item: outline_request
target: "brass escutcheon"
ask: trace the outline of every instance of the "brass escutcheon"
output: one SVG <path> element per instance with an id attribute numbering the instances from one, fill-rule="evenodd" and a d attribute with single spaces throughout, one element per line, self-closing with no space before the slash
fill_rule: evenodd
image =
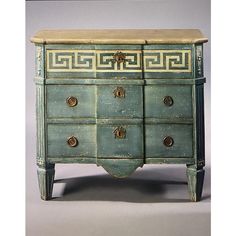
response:
<path id="1" fill-rule="evenodd" d="M 165 96 L 163 99 L 164 104 L 167 106 L 172 106 L 174 102 L 172 97 L 170 96 Z"/>
<path id="2" fill-rule="evenodd" d="M 118 64 L 126 62 L 125 61 L 126 56 L 125 53 L 120 52 L 122 51 L 117 51 L 113 56 L 114 61 L 118 63 Z"/>
<path id="3" fill-rule="evenodd" d="M 67 98 L 66 101 L 66 102 L 69 107 L 73 107 L 77 105 L 78 101 L 76 97 L 72 96 L 71 96 Z"/>
<path id="4" fill-rule="evenodd" d="M 76 147 L 78 144 L 78 139 L 76 137 L 72 136 L 68 138 L 67 143 L 70 147 Z"/>
<path id="5" fill-rule="evenodd" d="M 163 140 L 163 144 L 167 147 L 169 147 L 173 146 L 174 142 L 173 138 L 169 136 L 165 137 Z"/>
<path id="6" fill-rule="evenodd" d="M 122 139 L 124 139 L 126 136 L 126 130 L 122 127 L 120 126 L 116 128 L 113 132 L 115 136 L 115 138 Z"/>
<path id="7" fill-rule="evenodd" d="M 120 98 L 124 98 L 125 96 L 125 91 L 123 87 L 117 87 L 113 92 L 115 99 L 116 97 Z"/>

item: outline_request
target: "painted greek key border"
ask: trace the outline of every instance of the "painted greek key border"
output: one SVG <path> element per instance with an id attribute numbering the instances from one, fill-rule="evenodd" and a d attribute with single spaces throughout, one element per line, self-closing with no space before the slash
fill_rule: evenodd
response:
<path id="1" fill-rule="evenodd" d="M 142 58 L 142 50 L 121 50 L 125 55 L 125 61 L 121 63 L 115 62 L 113 56 L 116 50 L 96 50 L 64 49 L 48 49 L 46 58 L 47 72 L 142 72 L 142 61 L 144 68 L 143 67 L 144 72 L 166 72 L 177 73 L 192 72 L 192 54 L 191 49 L 179 49 L 181 50 L 173 49 L 143 50 L 143 61 Z"/>
<path id="2" fill-rule="evenodd" d="M 92 72 L 96 70 L 95 55 L 95 50 L 83 50 L 65 49 L 61 49 L 59 50 L 47 50 L 46 65 L 47 63 L 47 72 Z"/>
<path id="3" fill-rule="evenodd" d="M 125 59 L 124 63 L 117 63 L 113 60 L 113 56 L 116 51 L 112 50 L 97 50 L 96 52 L 97 58 L 96 56 L 97 61 L 96 68 L 97 72 L 142 72 L 142 54 L 141 50 L 122 50 L 122 53 L 126 54 L 125 55 Z"/>
<path id="4" fill-rule="evenodd" d="M 144 71 L 147 72 L 174 72 L 172 73 L 179 72 L 190 72 L 192 71 L 192 67 L 191 50 L 182 50 L 184 49 L 178 50 L 174 49 L 176 50 L 158 49 L 160 50 L 144 50 L 143 60 L 144 62 Z"/>

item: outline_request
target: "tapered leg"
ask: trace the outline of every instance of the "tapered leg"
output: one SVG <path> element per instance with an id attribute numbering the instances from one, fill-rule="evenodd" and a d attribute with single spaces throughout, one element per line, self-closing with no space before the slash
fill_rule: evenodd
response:
<path id="1" fill-rule="evenodd" d="M 52 198 L 53 185 L 55 172 L 54 166 L 56 165 L 49 165 L 51 166 L 43 167 L 38 167 L 37 171 L 38 177 L 39 186 L 41 197 L 41 199 L 46 200 L 48 200 Z"/>
<path id="2" fill-rule="evenodd" d="M 191 200 L 195 202 L 200 201 L 201 199 L 203 186 L 205 170 L 203 168 L 199 169 L 193 166 L 188 166 L 187 169 L 188 186 L 188 190 L 190 195 Z"/>

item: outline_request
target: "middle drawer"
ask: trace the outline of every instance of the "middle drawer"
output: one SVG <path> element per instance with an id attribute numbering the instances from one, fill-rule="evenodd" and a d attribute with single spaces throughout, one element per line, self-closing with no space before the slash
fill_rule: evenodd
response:
<path id="1" fill-rule="evenodd" d="M 48 118 L 77 118 L 75 117 L 85 118 L 90 117 L 95 118 L 96 114 L 96 103 L 95 105 L 96 86 L 92 85 L 85 85 L 87 86 L 79 85 L 47 85 L 46 88 L 47 113 Z"/>
<path id="2" fill-rule="evenodd" d="M 149 85 L 145 86 L 145 91 L 144 89 L 145 97 L 145 117 L 150 118 L 188 118 L 192 118 L 192 85 L 173 85 L 167 84 L 163 85 L 159 84 L 157 85 Z"/>

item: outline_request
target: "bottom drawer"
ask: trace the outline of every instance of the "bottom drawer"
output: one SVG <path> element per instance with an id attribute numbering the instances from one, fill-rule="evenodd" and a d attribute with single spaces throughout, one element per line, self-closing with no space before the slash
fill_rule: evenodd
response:
<path id="1" fill-rule="evenodd" d="M 97 125 L 97 142 L 98 148 L 97 152 L 98 158 L 143 158 L 143 125 L 119 124 L 121 125 Z"/>
<path id="2" fill-rule="evenodd" d="M 145 143 L 146 157 L 151 158 L 155 157 L 160 158 L 174 158 L 183 157 L 185 158 L 193 156 L 193 132 L 192 128 L 193 128 L 191 124 L 146 124 L 145 128 L 146 144 Z"/>
<path id="3" fill-rule="evenodd" d="M 66 124 L 48 124 L 48 130 L 47 145 L 48 157 L 52 158 L 55 157 L 92 157 L 96 157 L 96 125 Z"/>

